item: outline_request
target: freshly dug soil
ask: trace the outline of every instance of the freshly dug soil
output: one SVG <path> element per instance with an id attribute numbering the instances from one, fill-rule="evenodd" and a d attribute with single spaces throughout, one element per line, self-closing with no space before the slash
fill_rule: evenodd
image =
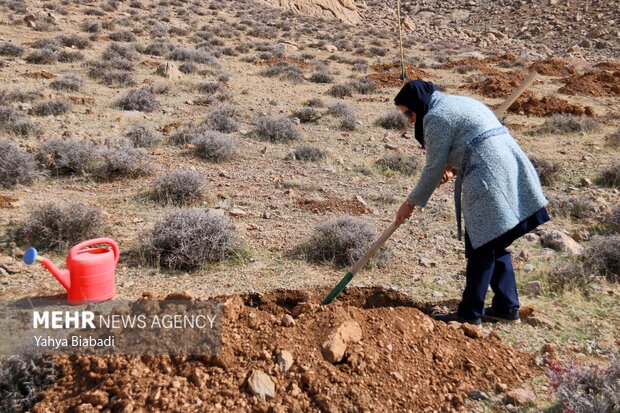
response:
<path id="1" fill-rule="evenodd" d="M 257 411 L 266 412 L 305 411 L 403 411 L 420 412 L 443 411 L 466 411 L 469 402 L 465 394 L 474 389 L 492 393 L 497 388 L 512 388 L 540 373 L 534 365 L 531 356 L 512 350 L 492 333 L 484 338 L 474 326 L 449 325 L 434 321 L 418 309 L 416 304 L 402 294 L 377 288 L 350 288 L 328 307 L 318 305 L 328 291 L 280 291 L 264 294 L 238 295 L 217 298 L 223 302 L 223 352 L 217 357 L 119 356 L 57 356 L 63 376 L 44 392 L 43 399 L 34 407 L 33 412 L 89 412 L 109 409 L 114 412 L 161 411 Z M 263 400 L 250 392 L 250 383 L 263 382 L 268 390 L 272 384 L 276 394 Z M 327 361 L 339 348 L 334 343 L 347 346 L 341 360 L 333 364 Z M 283 365 L 291 368 L 282 372 Z"/>
<path id="2" fill-rule="evenodd" d="M 540 60 L 530 65 L 529 70 L 536 70 L 540 75 L 551 76 L 564 76 L 573 75 L 577 73 L 576 69 L 571 65 L 565 61 L 561 59 L 553 58 L 549 58 Z"/>
<path id="3" fill-rule="evenodd" d="M 614 71 L 620 71 L 620 61 L 603 61 L 605 62 L 600 62 L 595 65 L 595 67 L 601 70 Z"/>
<path id="4" fill-rule="evenodd" d="M 592 116 L 596 116 L 594 109 L 590 106 L 584 107 L 580 105 L 571 104 L 564 100 L 551 96 L 546 96 L 540 99 L 534 96 L 530 96 L 525 98 L 520 98 L 509 107 L 508 111 L 514 113 L 540 117 L 546 117 L 555 114 L 567 114 Z"/>
<path id="5" fill-rule="evenodd" d="M 18 201 L 18 199 L 10 196 L 4 195 L 0 195 L 0 208 L 15 208 L 16 204 Z"/>
<path id="6" fill-rule="evenodd" d="M 512 71 L 508 72 L 501 72 L 487 77 L 483 80 L 469 84 L 463 87 L 476 91 L 486 97 L 497 98 L 507 98 L 521 83 L 527 76 L 527 72 L 517 71 Z M 532 92 L 526 91 L 522 96 L 528 97 L 533 96 Z"/>
<path id="7" fill-rule="evenodd" d="M 367 76 L 372 79 L 378 87 L 384 88 L 391 87 L 401 87 L 408 81 L 421 79 L 423 78 L 428 79 L 429 74 L 411 65 L 405 65 L 405 72 L 407 77 L 407 81 L 400 80 L 401 72 L 401 67 L 400 63 L 393 63 L 389 64 L 372 65 L 369 69 L 374 72 Z"/>
<path id="8" fill-rule="evenodd" d="M 591 72 L 576 76 L 564 78 L 565 86 L 559 89 L 559 92 L 569 95 L 586 95 L 602 97 L 620 96 L 620 70 L 614 71 L 606 71 L 602 70 L 598 72 Z"/>
<path id="9" fill-rule="evenodd" d="M 270 59 L 258 61 L 254 63 L 258 65 L 263 65 L 272 66 L 280 62 L 285 62 L 296 65 L 297 66 L 301 69 L 309 69 L 311 66 L 307 63 L 303 61 L 295 59 L 287 58 L 270 58 Z"/>
<path id="10" fill-rule="evenodd" d="M 354 200 L 335 199 L 321 200 L 301 199 L 295 202 L 300 207 L 305 210 L 315 213 L 336 212 L 352 215 L 362 215 L 371 212 L 371 210 L 361 202 L 356 199 Z"/>

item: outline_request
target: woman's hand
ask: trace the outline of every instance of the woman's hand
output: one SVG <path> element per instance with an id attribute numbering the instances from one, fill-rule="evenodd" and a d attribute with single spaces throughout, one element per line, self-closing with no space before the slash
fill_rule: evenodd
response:
<path id="1" fill-rule="evenodd" d="M 447 167 L 445 170 L 442 178 L 438 185 L 438 187 L 444 184 L 454 177 L 456 175 L 455 170 L 450 167 Z"/>
<path id="2" fill-rule="evenodd" d="M 411 201 L 407 200 L 405 200 L 398 210 L 397 215 L 395 220 L 398 225 L 400 225 L 407 219 L 411 216 L 415 206 Z"/>

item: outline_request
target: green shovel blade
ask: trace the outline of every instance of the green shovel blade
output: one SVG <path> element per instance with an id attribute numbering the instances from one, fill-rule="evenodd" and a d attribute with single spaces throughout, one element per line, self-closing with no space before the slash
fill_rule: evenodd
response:
<path id="1" fill-rule="evenodd" d="M 321 305 L 326 305 L 331 303 L 346 287 L 353 277 L 353 274 L 349 271 L 340 281 L 336 286 L 327 296 L 323 301 Z"/>

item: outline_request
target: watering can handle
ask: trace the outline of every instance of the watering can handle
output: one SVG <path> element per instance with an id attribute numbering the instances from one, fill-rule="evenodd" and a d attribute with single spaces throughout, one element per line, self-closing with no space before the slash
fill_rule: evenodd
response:
<path id="1" fill-rule="evenodd" d="M 108 238 L 97 238 L 82 242 L 78 244 L 71 248 L 69 255 L 72 256 L 77 255 L 81 250 L 94 245 L 102 244 L 106 244 L 111 246 L 114 254 L 114 258 L 115 266 L 118 262 L 120 253 L 118 245 L 112 239 Z"/>

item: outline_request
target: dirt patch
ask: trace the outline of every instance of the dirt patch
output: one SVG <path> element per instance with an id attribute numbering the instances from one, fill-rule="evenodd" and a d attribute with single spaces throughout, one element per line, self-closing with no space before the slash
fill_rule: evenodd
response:
<path id="1" fill-rule="evenodd" d="M 352 200 L 336 199 L 320 200 L 300 199 L 295 202 L 301 209 L 318 214 L 328 212 L 337 212 L 352 215 L 360 215 L 372 212 L 366 205 L 356 199 Z"/>
<path id="2" fill-rule="evenodd" d="M 494 75 L 487 76 L 485 79 L 463 86 L 465 88 L 477 91 L 479 93 L 487 97 L 496 98 L 507 98 L 521 83 L 527 76 L 527 73 L 522 71 L 511 71 L 507 72 L 500 72 Z M 534 96 L 531 92 L 526 91 L 523 96 L 528 97 Z"/>
<path id="3" fill-rule="evenodd" d="M 257 65 L 261 65 L 272 66 L 280 62 L 286 62 L 297 66 L 301 69 L 306 70 L 312 68 L 309 64 L 303 61 L 295 59 L 289 58 L 272 58 L 265 60 L 261 60 L 254 63 Z"/>
<path id="4" fill-rule="evenodd" d="M 620 71 L 620 61 L 603 61 L 605 62 L 600 62 L 595 65 L 595 67 L 601 70 L 614 71 Z"/>
<path id="5" fill-rule="evenodd" d="M 19 76 L 23 77 L 35 79 L 51 79 L 56 77 L 57 76 L 53 73 L 43 70 L 44 71 L 30 72 L 23 73 Z"/>
<path id="6" fill-rule="evenodd" d="M 407 78 L 406 82 L 400 79 L 401 73 L 401 67 L 400 63 L 391 63 L 389 64 L 384 64 L 374 65 L 370 67 L 372 73 L 367 76 L 373 80 L 378 87 L 382 88 L 393 87 L 400 88 L 408 81 L 422 79 L 424 78 L 428 80 L 429 74 L 414 66 L 410 65 L 405 65 L 405 71 Z"/>
<path id="7" fill-rule="evenodd" d="M 68 96 L 68 100 L 75 104 L 80 105 L 91 105 L 96 103 L 95 99 L 91 97 L 70 96 Z"/>
<path id="8" fill-rule="evenodd" d="M 546 117 L 555 114 L 571 114 L 580 116 L 584 115 L 589 116 L 596 116 L 594 109 L 590 106 L 583 107 L 583 106 L 576 104 L 571 104 L 564 100 L 551 96 L 546 96 L 540 99 L 533 96 L 519 99 L 509 107 L 508 111 L 514 113 L 539 117 Z"/>
<path id="9" fill-rule="evenodd" d="M 133 407 L 148 405 L 150 409 L 167 411 L 212 410 L 241 411 L 419 411 L 463 409 L 470 390 L 493 392 L 499 387 L 513 388 L 539 374 L 531 356 L 516 351 L 505 345 L 494 332 L 483 338 L 471 328 L 435 322 L 416 307 L 407 296 L 383 289 L 353 289 L 348 290 L 328 307 L 319 305 L 326 291 L 282 291 L 265 294 L 238 295 L 218 298 L 224 304 L 222 353 L 216 357 L 93 356 L 55 357 L 62 370 L 62 377 L 46 390 L 33 412 L 91 410 L 131 411 Z M 257 386 L 264 390 L 266 401 L 250 391 Z M 328 358 L 339 360 L 333 364 Z"/>
<path id="10" fill-rule="evenodd" d="M 6 209 L 17 208 L 18 206 L 18 199 L 10 196 L 4 195 L 0 195 L 0 208 Z"/>
<path id="11" fill-rule="evenodd" d="M 541 75 L 550 76 L 564 76 L 573 75 L 577 73 L 576 69 L 572 65 L 565 61 L 561 59 L 553 58 L 548 58 L 546 59 L 540 60 L 530 65 L 529 69 L 534 70 Z"/>
<path id="12" fill-rule="evenodd" d="M 603 70 L 596 72 L 591 72 L 576 76 L 568 77 L 564 79 L 565 85 L 558 91 L 568 95 L 586 95 L 602 97 L 620 96 L 620 71 L 608 71 Z"/>

